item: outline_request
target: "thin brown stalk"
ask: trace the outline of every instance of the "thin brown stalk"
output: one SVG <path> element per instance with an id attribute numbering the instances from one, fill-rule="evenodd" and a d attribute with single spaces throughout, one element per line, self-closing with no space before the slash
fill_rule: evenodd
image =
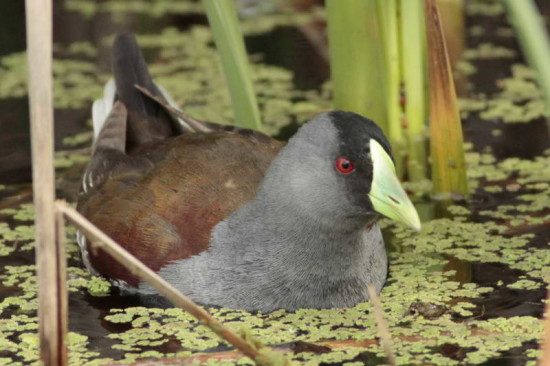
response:
<path id="1" fill-rule="evenodd" d="M 92 245 L 105 251 L 125 267 L 132 273 L 155 288 L 158 292 L 165 296 L 176 305 L 184 309 L 222 338 L 234 346 L 247 356 L 260 365 L 271 365 L 270 360 L 253 345 L 246 342 L 243 338 L 236 334 L 213 317 L 206 311 L 177 290 L 157 274 L 114 241 L 73 208 L 61 201 L 56 201 L 56 207 L 60 212 L 91 239 Z"/>
<path id="2" fill-rule="evenodd" d="M 383 313 L 383 309 L 375 288 L 372 284 L 367 284 L 367 290 L 369 297 L 369 299 L 373 307 L 373 310 L 377 325 L 378 330 L 380 337 L 381 344 L 387 356 L 387 361 L 390 366 L 396 366 L 396 360 L 395 355 L 393 351 L 393 344 L 387 323 L 384 317 Z"/>
<path id="3" fill-rule="evenodd" d="M 204 122 L 193 118 L 189 116 L 183 112 L 171 106 L 163 100 L 145 88 L 136 84 L 133 86 L 150 98 L 154 100 L 158 103 L 170 113 L 174 115 L 175 117 L 180 118 L 190 126 L 194 130 L 197 132 L 211 132 L 212 130 L 210 127 L 206 126 Z"/>
<path id="4" fill-rule="evenodd" d="M 60 274 L 59 249 L 56 245 L 56 229 L 54 200 L 55 196 L 53 155 L 54 155 L 52 79 L 52 0 L 26 0 L 27 51 L 30 113 L 31 121 L 31 141 L 34 201 L 35 207 L 37 279 L 38 283 L 40 358 L 44 365 L 63 365 L 67 364 L 65 330 L 66 322 L 63 303 L 65 282 L 59 282 L 64 277 Z"/>
<path id="5" fill-rule="evenodd" d="M 544 324 L 544 328 L 543 337 L 541 345 L 541 357 L 538 363 L 539 366 L 545 366 L 550 365 L 550 290 L 548 290 L 547 297 L 547 301 L 545 311 L 544 320 L 545 318 Z"/>
<path id="6" fill-rule="evenodd" d="M 58 270 L 58 300 L 59 326 L 61 334 L 65 335 L 68 331 L 68 296 L 66 282 L 67 284 L 67 272 L 66 241 L 65 220 L 63 214 L 56 209 L 55 215 L 56 225 L 56 244 L 58 264 L 57 268 Z M 61 360 L 67 360 L 67 348 L 66 345 L 60 349 L 61 355 Z"/>
<path id="7" fill-rule="evenodd" d="M 7 208 L 12 208 L 17 206 L 23 203 L 26 203 L 31 201 L 33 196 L 32 194 L 32 190 L 33 189 L 29 188 L 23 191 L 16 194 L 17 195 L 7 197 L 1 200 L 0 201 L 0 211 L 1 211 Z"/>

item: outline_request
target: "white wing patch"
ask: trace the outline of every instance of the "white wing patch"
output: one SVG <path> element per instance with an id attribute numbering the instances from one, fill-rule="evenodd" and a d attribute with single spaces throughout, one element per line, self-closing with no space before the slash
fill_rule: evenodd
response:
<path id="1" fill-rule="evenodd" d="M 97 137 L 103 126 L 113 106 L 115 100 L 116 90 L 114 79 L 111 79 L 105 84 L 103 98 L 98 100 L 94 101 L 92 108 L 92 116 L 94 136 L 94 142 Z"/>

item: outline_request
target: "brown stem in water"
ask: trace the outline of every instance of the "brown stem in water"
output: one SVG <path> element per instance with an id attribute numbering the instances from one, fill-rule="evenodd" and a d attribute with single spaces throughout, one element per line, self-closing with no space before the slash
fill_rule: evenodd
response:
<path id="1" fill-rule="evenodd" d="M 66 335 L 68 331 L 68 304 L 67 273 L 66 239 L 65 222 L 63 214 L 57 210 L 55 212 L 57 260 L 58 289 L 57 296 L 59 324 L 59 330 L 63 337 L 63 343 L 60 348 L 60 357 L 61 361 L 60 365 L 66 365 L 68 360 L 67 351 Z"/>
<path id="2" fill-rule="evenodd" d="M 372 284 L 367 284 L 367 290 L 369 297 L 369 299 L 372 305 L 382 346 L 387 356 L 387 360 L 390 366 L 396 366 L 396 360 L 395 355 L 393 351 L 393 344 L 387 323 L 384 317 L 383 313 L 383 309 L 375 288 Z"/>
<path id="3" fill-rule="evenodd" d="M 543 338 L 541 344 L 541 357 L 539 360 L 538 365 L 543 366 L 550 365 L 550 290 L 548 290 L 547 300 L 544 318 L 545 320 L 544 325 L 544 329 Z"/>
<path id="4" fill-rule="evenodd" d="M 93 245 L 103 250 L 109 254 L 132 273 L 147 282 L 176 305 L 184 309 L 222 338 L 234 346 L 258 364 L 263 365 L 269 365 L 272 363 L 259 352 L 257 348 L 232 331 L 214 318 L 206 311 L 177 290 L 157 274 L 123 248 L 73 208 L 61 201 L 57 201 L 56 206 L 59 211 L 90 238 Z"/>
<path id="5" fill-rule="evenodd" d="M 26 0 L 27 50 L 31 131 L 32 163 L 36 234 L 36 257 L 39 307 L 38 312 L 39 321 L 40 361 L 47 366 L 67 365 L 66 344 L 66 286 L 62 253 L 64 249 L 59 241 L 60 237 L 56 233 L 55 197 L 54 146 L 52 60 L 52 0 Z"/>

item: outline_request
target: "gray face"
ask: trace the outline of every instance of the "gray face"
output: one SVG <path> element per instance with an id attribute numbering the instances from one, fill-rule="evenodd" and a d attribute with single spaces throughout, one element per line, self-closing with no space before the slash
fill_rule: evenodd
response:
<path id="1" fill-rule="evenodd" d="M 378 126 L 371 121 L 351 112 L 335 111 L 319 115 L 301 128 L 275 160 L 268 171 L 262 187 L 263 194 L 270 195 L 279 201 L 284 201 L 286 206 L 305 215 L 313 216 L 330 220 L 335 218 L 376 216 L 375 212 L 368 196 L 372 181 L 372 162 L 369 149 L 369 141 L 374 138 L 390 153 L 389 145 Z"/>

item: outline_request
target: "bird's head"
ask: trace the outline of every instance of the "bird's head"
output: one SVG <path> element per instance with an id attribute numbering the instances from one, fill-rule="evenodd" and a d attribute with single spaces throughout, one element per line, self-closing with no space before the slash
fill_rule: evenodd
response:
<path id="1" fill-rule="evenodd" d="M 286 202 L 286 206 L 291 205 L 304 214 L 317 215 L 327 218 L 363 217 L 372 218 L 380 214 L 404 223 L 419 231 L 421 224 L 416 209 L 401 186 L 397 177 L 389 143 L 382 131 L 373 121 L 351 112 L 335 111 L 321 114 L 302 126 L 276 158 L 269 169 L 262 190 L 275 192 L 277 198 Z"/>

